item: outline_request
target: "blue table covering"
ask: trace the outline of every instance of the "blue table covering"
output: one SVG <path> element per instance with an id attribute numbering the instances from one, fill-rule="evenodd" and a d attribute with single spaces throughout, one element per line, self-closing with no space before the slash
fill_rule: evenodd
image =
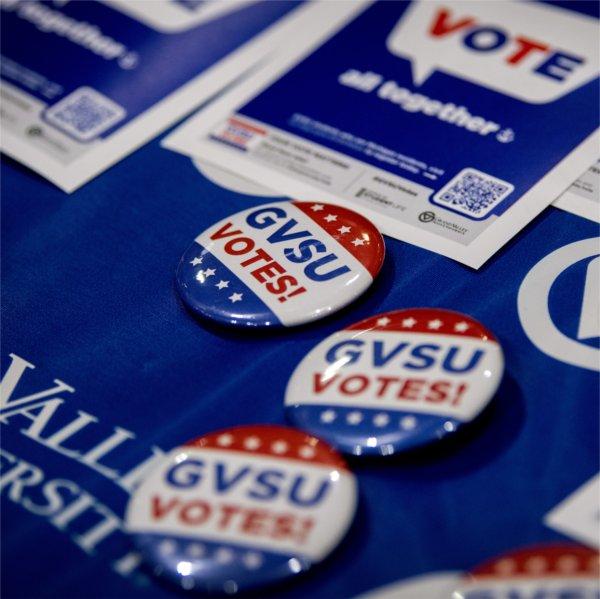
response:
<path id="1" fill-rule="evenodd" d="M 129 495 L 123 477 L 152 454 L 152 446 L 167 449 L 213 429 L 254 422 L 284 423 L 282 400 L 286 384 L 297 362 L 326 335 L 370 314 L 411 306 L 440 306 L 470 313 L 495 331 L 506 353 L 506 376 L 493 403 L 476 424 L 452 442 L 402 458 L 352 464 L 361 488 L 357 521 L 340 549 L 324 564 L 297 582 L 272 591 L 279 596 L 347 596 L 402 577 L 443 569 L 467 569 L 485 558 L 516 546 L 564 538 L 541 523 L 545 513 L 598 471 L 598 373 L 552 359 L 533 345 L 524 332 L 517 313 L 517 290 L 531 268 L 554 249 L 598 235 L 598 225 L 550 207 L 478 272 L 414 246 L 388 239 L 385 265 L 372 290 L 345 311 L 311 326 L 266 335 L 223 329 L 194 319 L 183 307 L 174 289 L 174 270 L 189 241 L 209 224 L 264 199 L 233 193 L 205 180 L 189 159 L 164 150 L 155 140 L 70 197 L 6 158 L 2 164 L 2 372 L 28 361 L 9 401 L 60 387 L 16 406 L 3 406 L 2 428 L 3 461 L 5 475 L 23 461 L 36 467 L 44 477 L 20 488 L 6 484 L 2 492 L 3 584 L 7 596 L 103 597 L 168 595 L 168 590 L 150 580 L 138 566 L 125 576 L 114 571 L 133 548 L 118 526 L 86 551 L 77 542 L 111 513 L 121 518 Z M 577 334 L 587 259 L 563 271 L 551 290 L 550 308 L 560 329 L 573 338 Z M 64 442 L 65 455 L 40 442 L 79 417 L 84 428 Z M 81 457 L 109 437 L 119 444 L 92 467 L 81 462 Z M 70 520 L 66 508 L 88 496 L 88 508 Z"/>

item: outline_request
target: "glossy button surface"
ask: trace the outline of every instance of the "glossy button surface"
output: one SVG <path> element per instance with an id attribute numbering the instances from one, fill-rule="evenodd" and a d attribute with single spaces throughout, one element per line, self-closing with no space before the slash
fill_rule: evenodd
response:
<path id="1" fill-rule="evenodd" d="M 243 589 L 265 585 L 298 574 L 324 559 L 337 545 L 348 529 L 354 517 L 357 493 L 355 479 L 341 456 L 326 443 L 295 429 L 280 426 L 259 425 L 238 427 L 209 434 L 171 450 L 134 493 L 127 507 L 126 526 L 142 556 L 157 575 L 165 577 L 183 589 L 233 593 Z"/>
<path id="2" fill-rule="evenodd" d="M 299 364 L 288 383 L 285 399 L 287 417 L 297 426 L 323 438 L 342 451 L 356 455 L 390 455 L 435 441 L 455 431 L 478 415 L 493 397 L 502 377 L 504 366 L 502 350 L 492 333 L 475 320 L 466 315 L 442 309 L 416 308 L 380 314 L 353 325 L 330 336 L 313 349 Z"/>
<path id="3" fill-rule="evenodd" d="M 597 597 L 600 592 L 599 571 L 599 555 L 597 551 L 578 545 L 565 543 L 541 545 L 512 551 L 487 561 L 467 574 L 452 596 L 458 599 L 474 599 L 483 597 L 491 599 L 503 599 L 509 597 L 571 598 L 592 599 Z"/>
<path id="4" fill-rule="evenodd" d="M 337 206 L 319 203 L 275 201 L 234 214 L 213 225 L 198 236 L 182 257 L 176 275 L 178 290 L 187 306 L 195 313 L 223 324 L 238 326 L 275 327 L 300 325 L 323 317 L 344 307 L 358 297 L 369 287 L 381 268 L 385 251 L 382 236 L 371 222 L 353 211 Z"/>
<path id="5" fill-rule="evenodd" d="M 395 582 L 372 590 L 355 598 L 356 599 L 456 599 L 452 595 L 462 577 L 463 572 L 453 571 L 431 572 Z"/>

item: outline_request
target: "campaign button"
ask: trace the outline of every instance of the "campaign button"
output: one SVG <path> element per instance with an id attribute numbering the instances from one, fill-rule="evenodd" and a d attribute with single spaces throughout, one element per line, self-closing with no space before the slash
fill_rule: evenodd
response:
<path id="1" fill-rule="evenodd" d="M 573 544 L 548 544 L 512 551 L 492 559 L 477 567 L 464 577 L 452 596 L 462 599 L 497 599 L 529 597 L 598 599 L 600 591 L 599 568 L 599 553 L 595 550 Z"/>
<path id="2" fill-rule="evenodd" d="M 299 364 L 288 383 L 285 399 L 287 417 L 297 426 L 328 441 L 343 452 L 356 455 L 390 455 L 438 440 L 471 421 L 483 410 L 495 394 L 503 374 L 504 364 L 502 350 L 494 335 L 478 322 L 467 315 L 443 309 L 415 308 L 381 314 L 362 321 L 332 335 L 315 347 Z"/>
<path id="3" fill-rule="evenodd" d="M 126 510 L 125 524 L 143 558 L 156 574 L 187 590 L 234 593 L 240 590 L 269 584 L 301 573 L 330 554 L 346 533 L 354 517 L 357 499 L 356 481 L 342 457 L 325 442 L 298 430 L 280 426 L 258 425 L 237 427 L 208 434 L 170 451 L 132 495 Z"/>
<path id="4" fill-rule="evenodd" d="M 275 201 L 231 215 L 210 227 L 198 236 L 182 257 L 176 273 L 177 288 L 186 305 L 195 313 L 223 324 L 238 326 L 275 327 L 295 326 L 322 318 L 344 307 L 363 293 L 371 284 L 382 266 L 385 250 L 382 236 L 372 223 L 362 216 L 346 208 L 322 203 Z"/>

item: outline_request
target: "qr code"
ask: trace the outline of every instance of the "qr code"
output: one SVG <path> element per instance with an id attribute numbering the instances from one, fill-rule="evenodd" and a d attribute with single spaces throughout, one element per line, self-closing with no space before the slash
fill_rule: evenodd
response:
<path id="1" fill-rule="evenodd" d="M 123 107 L 119 105 L 99 92 L 89 87 L 80 87 L 54 105 L 47 109 L 44 115 L 45 120 L 81 142 L 87 142 L 92 140 L 124 118 L 126 112 Z"/>
<path id="2" fill-rule="evenodd" d="M 439 191 L 434 195 L 433 200 L 436 204 L 452 209 L 473 218 L 483 219 L 515 189 L 513 185 L 477 170 L 473 168 L 465 168 Z"/>

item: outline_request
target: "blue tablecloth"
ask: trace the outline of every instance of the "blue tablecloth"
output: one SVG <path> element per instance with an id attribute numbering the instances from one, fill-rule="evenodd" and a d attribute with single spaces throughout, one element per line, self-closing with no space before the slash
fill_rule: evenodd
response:
<path id="1" fill-rule="evenodd" d="M 551 358 L 534 346 L 524 332 L 517 313 L 518 288 L 532 266 L 555 249 L 598 234 L 598 225 L 550 207 L 478 272 L 419 248 L 387 238 L 385 267 L 371 291 L 345 311 L 314 325 L 273 334 L 239 332 L 196 321 L 183 307 L 173 287 L 174 271 L 181 253 L 198 232 L 232 212 L 265 201 L 223 190 L 203 177 L 190 160 L 163 149 L 154 141 L 69 197 L 8 158 L 2 163 L 2 373 L 27 361 L 9 402 L 59 386 L 47 395 L 4 406 L 2 428 L 3 470 L 10 482 L 10 470 L 25 462 L 37 468 L 25 487 L 6 484 L 2 494 L 3 583 L 6 596 L 116 597 L 161 596 L 171 592 L 146 576 L 143 568 L 132 566 L 129 539 L 117 527 L 94 545 L 88 531 L 109 520 L 106 510 L 121 518 L 128 498 L 126 474 L 152 454 L 152 445 L 166 449 L 211 430 L 249 422 L 284 423 L 282 400 L 287 381 L 298 361 L 327 334 L 371 314 L 411 306 L 440 306 L 469 313 L 496 331 L 506 354 L 506 375 L 496 399 L 476 424 L 453 441 L 404 458 L 352 463 L 361 488 L 357 520 L 339 550 L 311 574 L 272 592 L 278 596 L 348 596 L 394 580 L 429 571 L 470 568 L 483 559 L 514 547 L 563 537 L 542 524 L 544 514 L 598 471 L 598 374 Z M 558 327 L 573 338 L 577 334 L 587 259 L 565 270 L 554 284 L 549 304 Z M 63 454 L 48 446 L 52 433 L 77 419 L 83 428 L 64 443 Z M 119 443 L 93 467 L 82 463 L 82 456 L 108 437 Z"/>

